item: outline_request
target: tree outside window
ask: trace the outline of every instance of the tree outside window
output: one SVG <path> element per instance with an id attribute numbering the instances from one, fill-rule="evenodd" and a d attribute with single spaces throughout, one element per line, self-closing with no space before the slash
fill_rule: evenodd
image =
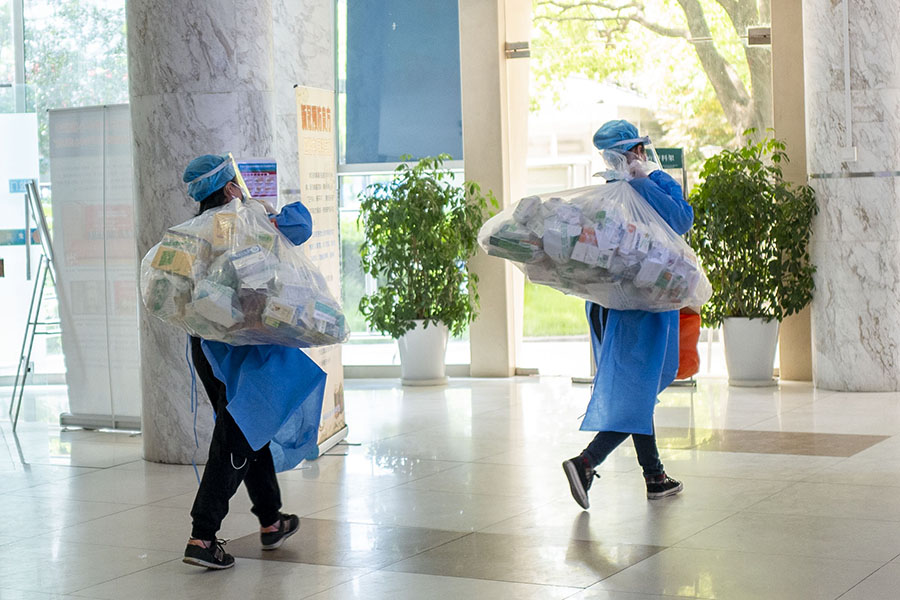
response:
<path id="1" fill-rule="evenodd" d="M 763 133 L 772 121 L 771 53 L 768 47 L 746 45 L 747 27 L 770 23 L 770 0 L 534 0 L 533 73 L 533 104 L 557 102 L 565 88 L 561 85 L 568 76 L 575 74 L 636 91 L 654 103 L 656 118 L 664 135 L 657 143 L 685 148 L 690 170 L 697 170 L 703 157 L 711 148 L 733 146 L 745 130 L 752 127 Z"/>
<path id="2" fill-rule="evenodd" d="M 47 110 L 51 109 L 123 103 L 128 103 L 127 55 L 125 10 L 125 0 L 25 0 L 25 57 L 27 110 L 38 114 L 42 182 L 49 179 L 49 147 Z"/>

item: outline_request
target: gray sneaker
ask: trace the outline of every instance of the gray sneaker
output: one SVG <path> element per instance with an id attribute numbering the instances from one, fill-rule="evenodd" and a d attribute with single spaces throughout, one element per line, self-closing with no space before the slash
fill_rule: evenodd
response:
<path id="1" fill-rule="evenodd" d="M 235 561 L 233 556 L 225 552 L 223 547 L 227 540 L 213 540 L 209 548 L 192 544 L 188 544 L 184 553 L 183 562 L 189 564 L 215 570 L 221 570 L 230 568 L 234 566 Z"/>
<path id="2" fill-rule="evenodd" d="M 260 537 L 263 550 L 274 550 L 280 547 L 286 539 L 298 531 L 299 527 L 299 518 L 295 515 L 281 513 L 279 521 L 279 530 L 274 532 L 265 532 L 260 534 Z"/>

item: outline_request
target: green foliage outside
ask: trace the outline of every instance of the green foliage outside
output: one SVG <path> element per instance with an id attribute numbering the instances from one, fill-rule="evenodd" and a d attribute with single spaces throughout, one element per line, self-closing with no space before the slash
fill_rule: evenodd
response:
<path id="1" fill-rule="evenodd" d="M 12 1 L 0 2 L 0 84 L 12 84 L 14 80 L 14 71 L 15 63 L 13 41 L 12 14 Z M 11 87 L 0 87 L 0 114 L 14 112 L 15 108 L 14 92 Z"/>
<path id="2" fill-rule="evenodd" d="M 25 31 L 26 109 L 38 114 L 41 181 L 49 181 L 49 156 L 48 109 L 76 107 L 129 102 L 128 87 L 125 2 L 116 8 L 107 8 L 97 3 L 74 0 L 26 0 L 25 5 Z M 0 14 L 0 23 L 5 22 Z"/>
<path id="3" fill-rule="evenodd" d="M 360 251 L 361 263 L 365 272 L 378 279 L 378 289 L 360 300 L 359 309 L 374 329 L 397 339 L 414 327 L 414 320 L 425 320 L 429 323 L 443 322 L 453 335 L 460 335 L 476 315 L 478 305 L 477 276 L 469 271 L 466 263 L 477 247 L 477 235 L 489 206 L 496 207 L 497 203 L 492 194 L 483 195 L 475 182 L 455 184 L 453 172 L 442 166 L 451 157 L 443 153 L 437 157 L 425 157 L 413 166 L 403 163 L 397 167 L 392 182 L 369 185 L 359 198 L 364 237 Z"/>
<path id="4" fill-rule="evenodd" d="M 781 165 L 787 161 L 784 143 L 768 136 L 759 142 L 749 142 L 736 150 L 726 150 L 706 161 L 701 174 L 703 181 L 695 187 L 690 197 L 695 217 L 691 241 L 713 287 L 713 297 L 703 308 L 703 321 L 708 326 L 718 326 L 725 317 L 743 317 L 780 320 L 801 310 L 812 300 L 814 267 L 810 262 L 809 245 L 813 218 L 817 212 L 814 191 L 808 186 L 795 187 L 784 181 Z"/>
<path id="5" fill-rule="evenodd" d="M 341 244 L 342 302 L 345 317 L 352 332 L 357 333 L 363 332 L 367 330 L 365 318 L 359 310 L 359 302 L 365 293 L 365 274 L 362 268 L 359 249 L 363 241 L 363 233 L 356 219 L 342 219 L 340 225 Z"/>
<path id="6" fill-rule="evenodd" d="M 533 0 L 534 24 L 532 43 L 532 110 L 564 101 L 566 77 L 577 75 L 637 92 L 651 102 L 657 123 L 643 125 L 658 146 L 683 147 L 689 172 L 697 172 L 709 148 L 732 147 L 741 142 L 741 134 L 750 127 L 762 131 L 771 124 L 772 106 L 770 48 L 747 45 L 741 39 L 748 26 L 769 23 L 769 0 L 631 0 L 626 3 L 591 0 Z"/>
<path id="7" fill-rule="evenodd" d="M 541 337 L 587 335 L 589 331 L 585 313 L 585 301 L 573 296 L 569 296 L 547 286 L 534 284 L 526 280 L 524 294 L 524 330 L 523 334 L 524 338 Z"/>

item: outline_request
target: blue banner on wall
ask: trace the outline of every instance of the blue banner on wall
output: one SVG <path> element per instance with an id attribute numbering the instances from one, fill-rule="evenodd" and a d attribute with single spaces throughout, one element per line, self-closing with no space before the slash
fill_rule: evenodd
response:
<path id="1" fill-rule="evenodd" d="M 27 189 L 27 184 L 32 180 L 25 178 L 27 179 L 9 179 L 9 194 L 22 194 L 26 193 Z"/>
<path id="2" fill-rule="evenodd" d="M 0 246 L 12 246 L 25 245 L 25 229 L 0 229 Z M 31 244 L 40 244 L 40 237 L 36 228 L 32 230 Z"/>
<path id="3" fill-rule="evenodd" d="M 386 0 L 379 2 L 347 2 L 346 163 L 398 162 L 405 153 L 417 158 L 447 153 L 454 159 L 462 159 L 462 134 L 458 3 L 441 0 Z"/>

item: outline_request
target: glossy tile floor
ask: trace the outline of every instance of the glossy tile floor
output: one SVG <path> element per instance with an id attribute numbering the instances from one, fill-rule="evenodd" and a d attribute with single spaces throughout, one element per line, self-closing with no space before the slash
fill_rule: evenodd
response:
<path id="1" fill-rule="evenodd" d="M 221 533 L 238 562 L 230 572 L 206 572 L 180 562 L 190 523 L 188 512 L 197 485 L 192 468 L 142 462 L 140 435 L 62 430 L 26 421 L 14 437 L 7 422 L 0 422 L 0 599 L 310 598 L 315 599 L 607 599 L 640 600 L 671 598 L 878 600 L 900 596 L 900 394 L 843 394 L 791 383 L 768 389 L 729 389 L 722 380 L 701 380 L 697 392 L 677 388 L 664 394 L 656 416 L 666 471 L 685 482 L 685 492 L 672 498 L 648 502 L 632 447 L 628 441 L 603 465 L 591 491 L 591 509 L 583 512 L 571 498 L 559 462 L 578 453 L 591 437 L 577 429 L 590 390 L 560 377 L 456 381 L 441 389 L 398 388 L 395 381 L 346 381 L 346 407 L 352 445 L 341 445 L 317 461 L 280 476 L 285 509 L 302 515 L 301 530 L 278 551 L 261 553 L 246 493 L 239 490 Z"/>

